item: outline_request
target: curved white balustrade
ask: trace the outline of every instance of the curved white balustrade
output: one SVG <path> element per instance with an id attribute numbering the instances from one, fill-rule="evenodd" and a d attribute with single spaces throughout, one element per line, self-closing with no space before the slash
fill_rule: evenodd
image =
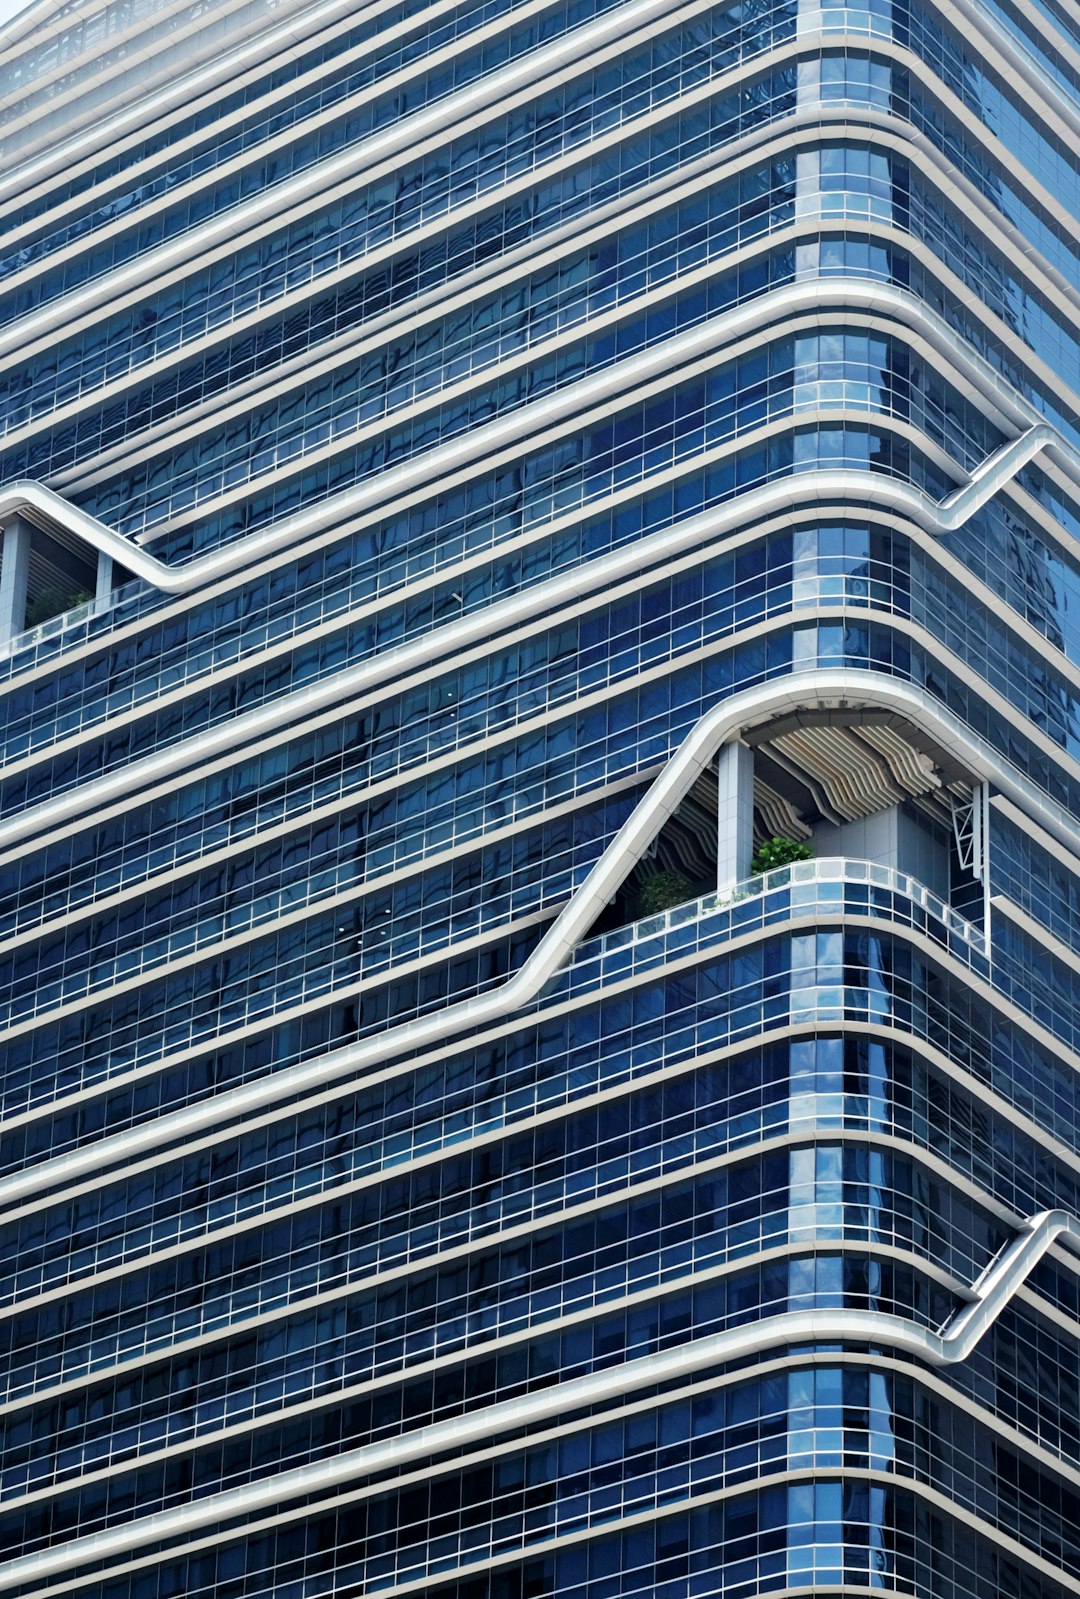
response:
<path id="1" fill-rule="evenodd" d="M 740 903 L 762 899 L 785 888 L 814 887 L 829 883 L 860 885 L 886 890 L 908 899 L 941 925 L 945 932 L 978 954 L 988 955 L 988 946 L 984 931 L 958 914 L 952 907 L 912 875 L 878 863 L 847 856 L 821 856 L 769 870 L 729 884 L 712 893 L 602 935 L 592 944 L 579 947 L 578 958 L 600 955 L 624 943 L 653 938 L 687 921 L 701 919 Z"/>
<path id="2" fill-rule="evenodd" d="M 114 1161 L 129 1160 L 176 1141 L 197 1136 L 213 1126 L 357 1072 L 376 1069 L 407 1052 L 445 1043 L 448 1038 L 508 1018 L 536 1000 L 547 983 L 567 965 L 587 934 L 720 747 L 747 726 L 816 706 L 892 711 L 952 750 L 977 778 L 991 777 L 1006 796 L 1017 795 L 1026 810 L 1040 810 L 1041 825 L 1058 833 L 1067 848 L 1073 833 L 1071 822 L 1053 815 L 997 756 L 926 691 L 904 680 L 862 669 L 820 669 L 773 680 L 732 696 L 701 717 L 514 976 L 490 990 L 395 1026 L 325 1056 L 284 1069 L 34 1167 L 0 1185 L 5 1201 L 43 1186 L 73 1181 Z"/>
<path id="3" fill-rule="evenodd" d="M 192 1533 L 236 1517 L 274 1509 L 290 1498 L 331 1490 L 381 1472 L 393 1471 L 446 1450 L 458 1450 L 585 1407 L 596 1405 L 730 1361 L 752 1358 L 776 1348 L 818 1343 L 865 1343 L 897 1349 L 937 1367 L 965 1361 L 1048 1251 L 1058 1241 L 1080 1255 L 1080 1219 L 1060 1210 L 1037 1213 L 1002 1249 L 972 1286 L 972 1301 L 935 1332 L 893 1315 L 850 1310 L 802 1311 L 780 1314 L 512 1399 L 223 1492 L 13 1561 L 0 1570 L 0 1592 L 34 1580 L 45 1580 L 86 1561 L 121 1558 L 147 1544 Z"/>
<path id="4" fill-rule="evenodd" d="M 898 479 L 872 473 L 841 470 L 801 473 L 734 501 L 744 521 L 775 501 L 778 507 L 812 498 L 855 499 L 893 509 L 939 534 L 959 527 L 1038 455 L 1050 449 L 1080 485 L 1080 453 L 940 317 L 910 292 L 862 279 L 827 278 L 789 284 L 649 350 L 514 411 L 246 537 L 179 567 L 172 567 L 34 479 L 20 479 L 0 487 L 0 524 L 21 512 L 71 534 L 163 592 L 185 595 L 284 548 L 292 549 L 333 523 L 377 506 L 391 507 L 397 498 L 571 418 L 590 405 L 606 401 L 783 318 L 833 307 L 891 316 L 928 340 L 942 357 L 1024 430 L 982 462 L 965 484 L 939 502 Z"/>

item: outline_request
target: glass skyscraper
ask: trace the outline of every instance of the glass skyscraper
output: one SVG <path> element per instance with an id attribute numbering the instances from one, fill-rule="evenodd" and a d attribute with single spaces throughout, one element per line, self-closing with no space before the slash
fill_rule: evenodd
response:
<path id="1" fill-rule="evenodd" d="M 37 0 L 0 31 L 0 1599 L 498 1599 L 907 1595 L 907 1599 L 1076 1599 L 1080 1568 L 1080 9 L 1066 0 Z"/>

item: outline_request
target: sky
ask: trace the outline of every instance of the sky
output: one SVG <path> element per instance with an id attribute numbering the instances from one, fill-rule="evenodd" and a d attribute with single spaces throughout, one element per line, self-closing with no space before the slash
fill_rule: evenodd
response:
<path id="1" fill-rule="evenodd" d="M 0 29 L 9 20 L 27 7 L 31 0 L 0 0 Z"/>

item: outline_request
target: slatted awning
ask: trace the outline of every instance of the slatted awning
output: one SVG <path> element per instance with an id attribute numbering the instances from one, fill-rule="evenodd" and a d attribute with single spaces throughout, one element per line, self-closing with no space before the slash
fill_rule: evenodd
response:
<path id="1" fill-rule="evenodd" d="M 951 825 L 953 800 L 964 801 L 972 792 L 969 779 L 943 761 L 941 752 L 927 746 L 913 729 L 898 724 L 894 719 L 855 718 L 845 721 L 836 713 L 803 716 L 760 732 L 756 738 L 755 803 L 755 833 L 758 839 L 778 835 L 807 839 L 813 823 L 822 819 L 838 825 L 867 817 L 909 799 L 944 825 Z"/>

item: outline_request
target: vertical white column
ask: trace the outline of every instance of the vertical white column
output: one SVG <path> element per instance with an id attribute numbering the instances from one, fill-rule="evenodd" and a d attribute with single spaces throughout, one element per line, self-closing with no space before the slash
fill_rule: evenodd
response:
<path id="1" fill-rule="evenodd" d="M 95 598 L 100 599 L 106 599 L 111 594 L 113 587 L 113 559 L 102 551 L 98 555 Z"/>
<path id="2" fill-rule="evenodd" d="M 973 854 L 975 875 L 981 880 L 983 891 L 983 926 L 989 950 L 992 907 L 990 862 L 990 784 L 985 781 L 974 787 L 972 796 L 973 808 Z"/>
<path id="3" fill-rule="evenodd" d="M 0 565 L 0 642 L 4 642 L 24 630 L 27 598 L 32 530 L 31 526 L 23 517 L 15 516 L 5 526 L 3 532 L 2 561 Z"/>
<path id="4" fill-rule="evenodd" d="M 753 751 L 745 744 L 737 741 L 723 746 L 718 759 L 718 886 L 722 888 L 733 882 L 749 875 L 751 858 L 753 853 L 754 759 Z"/>

